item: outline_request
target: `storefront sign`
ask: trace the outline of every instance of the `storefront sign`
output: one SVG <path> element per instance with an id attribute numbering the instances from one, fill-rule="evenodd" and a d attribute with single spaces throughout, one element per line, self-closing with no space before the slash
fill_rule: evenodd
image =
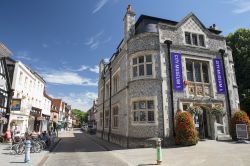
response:
<path id="1" fill-rule="evenodd" d="M 236 124 L 236 130 L 237 138 L 240 139 L 246 139 L 247 141 L 248 137 L 248 129 L 246 124 Z"/>
<path id="2" fill-rule="evenodd" d="M 12 99 L 11 104 L 11 111 L 20 111 L 21 107 L 21 99 Z"/>
<path id="3" fill-rule="evenodd" d="M 183 85 L 182 70 L 181 58 L 181 54 L 179 53 L 172 53 L 172 68 L 173 78 L 173 82 L 174 90 L 179 91 L 183 91 Z"/>
<path id="4" fill-rule="evenodd" d="M 219 93 L 223 93 L 225 92 L 224 81 L 222 66 L 222 64 L 221 59 L 214 59 L 214 67 L 216 79 L 217 88 L 217 92 Z"/>

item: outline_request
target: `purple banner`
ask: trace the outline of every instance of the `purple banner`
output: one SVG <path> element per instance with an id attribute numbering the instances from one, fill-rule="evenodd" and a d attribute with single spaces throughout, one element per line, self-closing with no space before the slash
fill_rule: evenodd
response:
<path id="1" fill-rule="evenodd" d="M 183 91 L 183 85 L 182 70 L 181 58 L 181 54 L 179 53 L 173 53 L 172 51 L 172 58 L 171 56 L 172 62 L 172 66 L 173 78 L 173 82 L 174 90 L 177 91 Z"/>
<path id="2" fill-rule="evenodd" d="M 223 75 L 222 64 L 221 59 L 216 58 L 215 60 L 214 58 L 214 67 L 216 79 L 217 91 L 219 93 L 223 93 L 225 92 L 224 79 Z"/>

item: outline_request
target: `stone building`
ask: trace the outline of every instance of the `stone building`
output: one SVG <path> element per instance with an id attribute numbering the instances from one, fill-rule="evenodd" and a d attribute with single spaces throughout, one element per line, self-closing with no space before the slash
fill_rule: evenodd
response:
<path id="1" fill-rule="evenodd" d="M 231 49 L 226 44 L 225 38 L 219 34 L 221 33 L 214 24 L 207 29 L 198 18 L 192 13 L 189 14 L 179 22 L 143 15 L 135 22 L 135 14 L 129 4 L 124 19 L 124 38 L 118 46 L 116 51 L 107 63 L 102 60 L 99 65 L 100 69 L 99 73 L 98 94 L 97 135 L 107 140 L 118 144 L 124 147 L 133 147 L 144 146 L 148 143 L 147 139 L 157 137 L 163 138 L 165 144 L 172 144 L 175 133 L 174 129 L 175 125 L 174 120 L 177 111 L 191 111 L 194 117 L 195 125 L 199 133 L 199 138 L 220 139 L 228 137 L 228 119 L 239 106 L 238 92 L 234 70 L 234 66 Z"/>

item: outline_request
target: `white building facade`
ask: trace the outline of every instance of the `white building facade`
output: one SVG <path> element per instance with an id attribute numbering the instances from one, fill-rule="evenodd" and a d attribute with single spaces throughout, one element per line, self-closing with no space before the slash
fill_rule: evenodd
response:
<path id="1" fill-rule="evenodd" d="M 13 75 L 12 88 L 14 91 L 11 107 L 11 112 L 10 116 L 9 125 L 10 129 L 15 128 L 20 131 L 21 134 L 24 134 L 26 132 L 30 132 L 34 130 L 39 131 L 40 123 L 39 117 L 41 116 L 42 110 L 44 110 L 44 114 L 49 115 L 48 108 L 49 102 L 45 98 L 43 94 L 44 93 L 45 81 L 36 73 L 31 70 L 21 62 L 17 61 L 15 64 L 15 67 Z"/>

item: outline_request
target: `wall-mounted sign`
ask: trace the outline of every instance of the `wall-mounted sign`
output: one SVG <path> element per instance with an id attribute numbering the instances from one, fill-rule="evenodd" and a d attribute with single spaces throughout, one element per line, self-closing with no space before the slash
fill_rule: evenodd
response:
<path id="1" fill-rule="evenodd" d="M 12 99 L 11 104 L 11 111 L 20 111 L 21 107 L 21 99 Z"/>
<path id="2" fill-rule="evenodd" d="M 172 75 L 173 79 L 173 87 L 175 91 L 183 91 L 183 84 L 182 71 L 181 54 L 179 53 L 173 53 L 173 51 L 171 55 L 172 63 L 172 69 L 173 77 Z"/>
<path id="3" fill-rule="evenodd" d="M 219 93 L 223 93 L 225 92 L 224 79 L 223 75 L 222 64 L 221 59 L 216 58 L 215 60 L 214 58 L 214 67 L 216 79 L 217 91 Z"/>
<path id="4" fill-rule="evenodd" d="M 248 128 L 246 124 L 236 124 L 236 130 L 237 138 L 239 139 L 243 139 L 247 140 L 248 138 Z"/>

